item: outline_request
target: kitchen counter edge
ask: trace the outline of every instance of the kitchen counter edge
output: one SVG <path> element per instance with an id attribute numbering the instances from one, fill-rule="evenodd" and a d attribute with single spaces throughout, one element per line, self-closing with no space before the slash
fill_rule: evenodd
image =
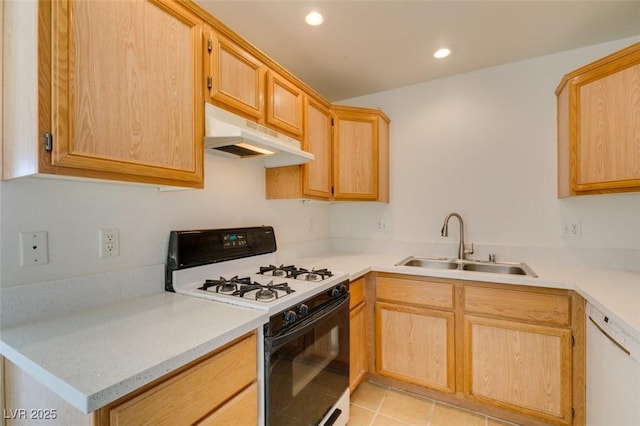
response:
<path id="1" fill-rule="evenodd" d="M 406 266 L 395 266 L 408 254 L 329 253 L 325 255 L 298 259 L 298 262 L 309 267 L 324 267 L 329 266 L 333 269 L 348 273 L 352 281 L 365 275 L 369 272 L 380 272 L 484 282 L 574 290 L 589 302 L 615 320 L 627 334 L 640 341 L 640 272 L 593 268 L 580 266 L 533 264 L 529 264 L 539 277 L 451 270 L 445 270 Z"/>
<path id="2" fill-rule="evenodd" d="M 201 357 L 245 334 L 257 329 L 268 320 L 267 312 L 166 292 L 154 294 L 60 316 L 0 330 L 0 354 L 39 381 L 50 390 L 81 411 L 88 414 Z M 146 327 L 139 324 L 153 324 L 153 327 Z"/>

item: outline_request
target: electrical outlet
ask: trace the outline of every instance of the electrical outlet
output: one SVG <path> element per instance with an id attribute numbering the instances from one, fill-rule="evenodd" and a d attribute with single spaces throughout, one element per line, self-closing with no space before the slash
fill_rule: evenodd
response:
<path id="1" fill-rule="evenodd" d="M 100 257 L 102 258 L 119 256 L 119 229 L 100 229 Z"/>
<path id="2" fill-rule="evenodd" d="M 47 231 L 40 231 L 36 232 L 21 232 L 19 237 L 20 239 L 20 265 L 23 266 L 46 264 L 48 263 L 48 240 Z"/>
<path id="3" fill-rule="evenodd" d="M 562 237 L 581 237 L 581 221 L 573 219 L 573 220 L 564 221 L 562 225 L 561 232 Z"/>

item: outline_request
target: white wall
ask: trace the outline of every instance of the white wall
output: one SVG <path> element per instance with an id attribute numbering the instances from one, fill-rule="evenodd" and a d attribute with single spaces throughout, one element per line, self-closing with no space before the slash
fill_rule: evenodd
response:
<path id="1" fill-rule="evenodd" d="M 0 183 L 0 288 L 164 263 L 169 230 L 274 224 L 280 250 L 328 239 L 348 238 L 387 242 L 452 242 L 457 239 L 457 224 L 453 224 L 448 240 L 438 235 L 445 215 L 455 210 L 465 217 L 467 240 L 481 247 L 488 244 L 544 247 L 599 248 L 640 251 L 640 194 L 603 195 L 557 200 L 555 193 L 556 171 L 555 98 L 553 91 L 564 74 L 588 62 L 637 41 L 640 37 L 473 72 L 343 102 L 382 108 L 391 119 L 391 204 L 373 203 L 304 204 L 299 201 L 265 201 L 264 196 L 264 173 L 260 163 L 207 156 L 205 189 L 159 193 L 155 187 L 39 178 L 24 178 Z M 49 265 L 19 267 L 19 232 L 46 230 L 49 235 Z M 98 256 L 99 228 L 120 228 L 121 256 L 102 260 Z M 580 218 L 583 237 L 576 239 L 559 238 L 559 229 L 562 218 Z M 375 231 L 378 220 L 387 222 L 388 232 Z M 313 219 L 313 230 L 309 231 L 309 219 Z"/>
<path id="2" fill-rule="evenodd" d="M 335 238 L 420 242 L 457 241 L 458 224 L 453 220 L 448 240 L 439 235 L 446 213 L 457 211 L 465 220 L 466 240 L 479 245 L 497 245 L 587 249 L 640 250 L 640 194 L 599 195 L 558 200 L 556 195 L 556 99 L 554 92 L 563 75 L 579 67 L 640 40 L 636 37 L 463 74 L 340 102 L 346 104 L 382 108 L 391 119 L 391 204 L 336 204 L 331 207 L 331 235 Z M 580 219 L 582 227 L 582 238 L 560 237 L 560 225 L 565 219 Z M 379 233 L 376 229 L 379 220 L 387 221 L 388 231 Z"/>
<path id="3" fill-rule="evenodd" d="M 169 231 L 175 229 L 191 229 L 270 225 L 275 227 L 279 249 L 302 242 L 329 239 L 329 206 L 325 204 L 305 204 L 295 200 L 267 201 L 264 196 L 264 168 L 255 160 L 240 160 L 207 155 L 205 159 L 205 189 L 161 192 L 157 188 L 135 185 L 72 181 L 47 178 L 25 178 L 0 182 L 0 242 L 1 264 L 0 288 L 116 270 L 165 263 Z M 23 267 L 19 266 L 19 231 L 48 230 L 49 244 L 49 264 Z M 120 230 L 121 252 L 119 257 L 99 259 L 99 228 L 116 228 Z M 309 218 L 313 218 L 313 230 L 309 230 Z"/>

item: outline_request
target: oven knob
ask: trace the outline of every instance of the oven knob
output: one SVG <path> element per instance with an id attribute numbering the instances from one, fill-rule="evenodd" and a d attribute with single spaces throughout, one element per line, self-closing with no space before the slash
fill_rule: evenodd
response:
<path id="1" fill-rule="evenodd" d="M 309 312 L 309 308 L 306 304 L 302 304 L 298 306 L 298 312 L 300 315 L 301 316 L 306 316 Z"/>
<path id="2" fill-rule="evenodd" d="M 295 311 L 293 310 L 289 310 L 284 313 L 284 320 L 286 324 L 290 324 L 296 321 L 297 319 L 297 315 Z"/>
<path id="3" fill-rule="evenodd" d="M 346 294 L 347 290 L 347 287 L 344 285 L 340 285 L 335 287 L 331 290 L 331 297 L 335 298 L 340 296 Z"/>
<path id="4" fill-rule="evenodd" d="M 339 297 L 341 295 L 345 293 L 345 287 L 343 286 L 337 286 L 332 289 L 331 288 L 330 296 L 333 298 Z"/>

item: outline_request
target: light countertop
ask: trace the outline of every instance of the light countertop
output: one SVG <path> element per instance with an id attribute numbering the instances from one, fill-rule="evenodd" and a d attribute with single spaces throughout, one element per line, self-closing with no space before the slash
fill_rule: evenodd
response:
<path id="1" fill-rule="evenodd" d="M 348 272 L 352 280 L 372 271 L 417 275 L 522 285 L 569 289 L 575 290 L 589 302 L 614 319 L 626 333 L 640 341 L 640 272 L 559 265 L 552 265 L 545 263 L 527 263 L 539 277 L 451 270 L 433 269 L 395 265 L 413 253 L 387 253 L 383 254 L 349 253 L 330 253 L 325 255 L 298 259 L 298 263 L 309 266 L 328 267 L 334 270 Z"/>
<path id="2" fill-rule="evenodd" d="M 268 320 L 267 314 L 260 311 L 166 292 L 162 292 L 42 321 L 1 330 L 0 338 L 0 353 L 81 411 L 89 413 L 259 327 Z"/>
<path id="3" fill-rule="evenodd" d="M 81 411 L 89 413 L 194 360 L 246 333 L 259 327 L 269 319 L 266 312 L 165 292 L 161 292 L 99 307 L 65 314 L 53 318 L 2 329 L 0 333 L 0 353 Z M 640 273 L 580 267 L 571 267 L 527 262 L 539 277 L 533 277 L 450 270 L 441 270 L 395 265 L 410 254 L 392 253 L 382 254 L 328 253 L 320 256 L 299 258 L 295 263 L 308 267 L 328 267 L 333 270 L 347 272 L 352 280 L 372 271 L 556 288 L 573 289 L 617 322 L 627 334 L 640 341 Z"/>

